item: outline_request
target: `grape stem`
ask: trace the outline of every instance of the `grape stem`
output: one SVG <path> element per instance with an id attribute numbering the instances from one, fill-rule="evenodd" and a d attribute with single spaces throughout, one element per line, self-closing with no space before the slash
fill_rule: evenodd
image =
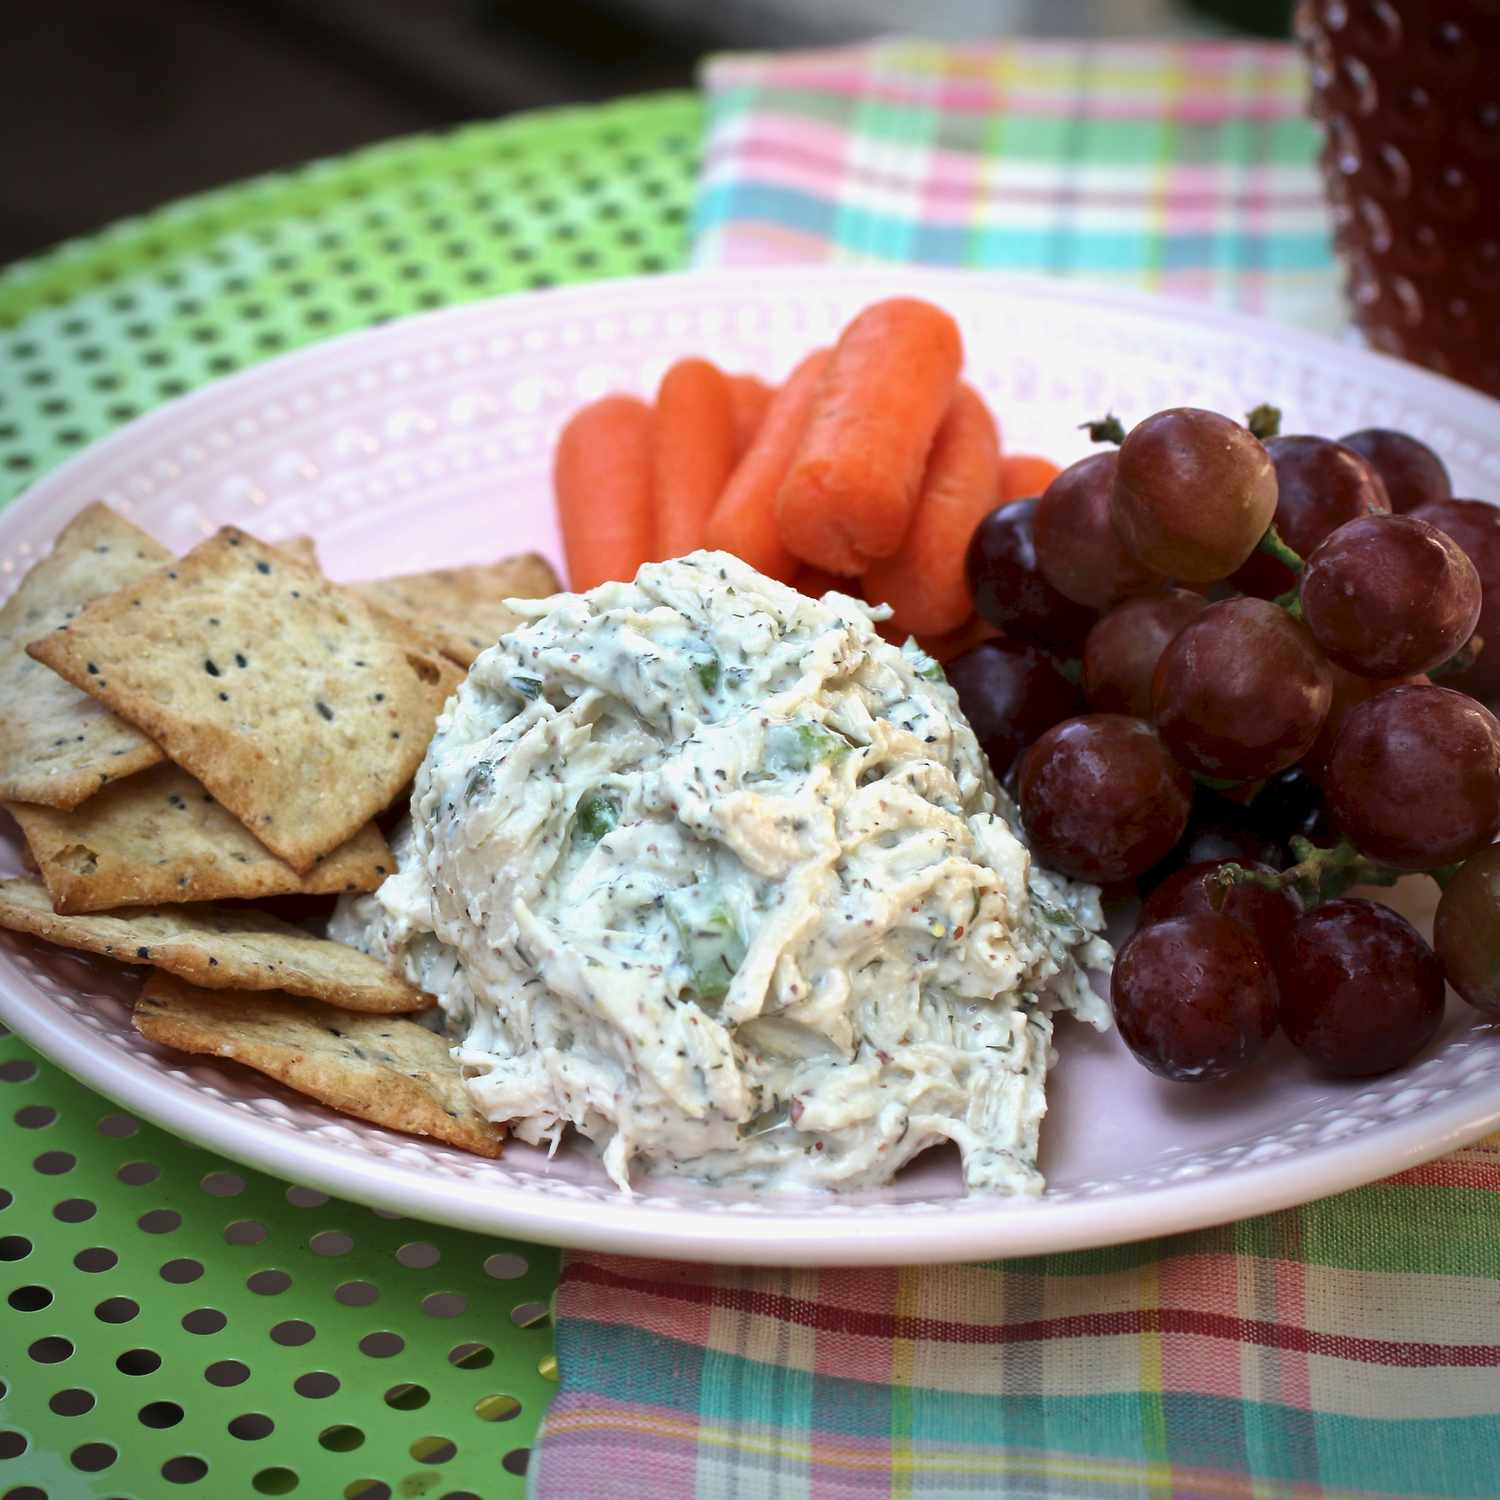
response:
<path id="1" fill-rule="evenodd" d="M 1279 533 L 1273 522 L 1268 528 L 1258 544 L 1258 550 L 1268 554 L 1280 562 L 1295 574 L 1300 574 L 1304 568 L 1304 559 L 1286 543 Z"/>
<path id="2" fill-rule="evenodd" d="M 1276 437 L 1280 434 L 1282 415 L 1280 409 L 1268 403 L 1261 403 L 1247 414 L 1246 425 L 1253 436 L 1262 441 Z"/>
<path id="3" fill-rule="evenodd" d="M 1197 772 L 1193 772 L 1193 779 L 1196 783 L 1217 794 L 1222 794 L 1236 790 L 1247 785 L 1243 780 L 1216 778 Z M 1257 790 L 1262 783 L 1254 783 Z M 1246 796 L 1245 801 L 1251 800 Z"/>
<path id="4" fill-rule="evenodd" d="M 1300 620 L 1304 617 L 1300 601 L 1300 591 L 1295 587 L 1271 601 L 1293 618 Z"/>
<path id="5" fill-rule="evenodd" d="M 1440 682 L 1444 679 L 1460 676 L 1472 667 L 1484 648 L 1484 638 L 1474 634 L 1462 648 L 1446 661 L 1436 667 L 1429 669 L 1428 676 L 1434 682 Z"/>
<path id="6" fill-rule="evenodd" d="M 1126 430 L 1119 418 L 1112 413 L 1108 413 L 1102 418 L 1096 419 L 1080 424 L 1080 430 L 1086 430 L 1091 441 L 1098 443 L 1110 442 L 1118 446 L 1124 443 Z"/>
<path id="7" fill-rule="evenodd" d="M 1347 838 L 1332 847 L 1320 847 L 1300 835 L 1291 839 L 1291 850 L 1297 862 L 1278 873 L 1259 872 L 1234 863 L 1223 865 L 1208 878 L 1211 903 L 1219 910 L 1233 885 L 1249 883 L 1272 891 L 1295 890 L 1307 908 L 1335 899 L 1355 885 L 1391 886 L 1412 872 L 1387 866 L 1363 856 Z M 1458 866 L 1446 866 L 1423 872 L 1443 886 L 1456 872 Z"/>

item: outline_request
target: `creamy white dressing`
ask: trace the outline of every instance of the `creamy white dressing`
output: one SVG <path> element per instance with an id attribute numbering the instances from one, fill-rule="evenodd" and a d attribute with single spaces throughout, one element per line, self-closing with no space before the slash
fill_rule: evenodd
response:
<path id="1" fill-rule="evenodd" d="M 478 1107 L 528 1141 L 554 1143 L 570 1123 L 600 1147 L 608 1173 L 626 1190 L 632 1165 L 702 1180 L 790 1187 L 875 1185 L 934 1142 L 956 1142 L 970 1189 L 1038 1193 L 1036 1150 L 1055 1009 L 1067 1008 L 1101 1029 L 1109 1019 L 1085 972 L 1109 966 L 1097 891 L 1035 868 L 953 693 L 930 657 L 883 641 L 865 604 L 836 593 L 815 602 L 720 553 L 643 566 L 635 582 L 513 605 L 526 622 L 481 656 L 443 714 L 413 789 L 411 828 L 396 841 L 398 871 L 375 894 L 342 902 L 332 932 L 393 962 L 440 1000 Z"/>

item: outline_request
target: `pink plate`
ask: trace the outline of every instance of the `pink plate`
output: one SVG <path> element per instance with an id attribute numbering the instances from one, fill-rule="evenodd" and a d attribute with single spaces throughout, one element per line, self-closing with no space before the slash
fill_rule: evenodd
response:
<path id="1" fill-rule="evenodd" d="M 331 575 L 347 579 L 476 560 L 534 547 L 558 559 L 548 482 L 549 450 L 559 425 L 576 404 L 614 388 L 648 392 L 671 359 L 692 352 L 775 377 L 871 299 L 897 291 L 930 297 L 954 312 L 965 334 L 971 375 L 994 405 L 1013 447 L 1071 459 L 1087 449 L 1076 423 L 1110 409 L 1130 420 L 1165 405 L 1198 404 L 1237 414 L 1266 399 L 1284 407 L 1287 430 L 1338 433 L 1369 425 L 1398 425 L 1430 441 L 1448 460 L 1460 494 L 1500 497 L 1500 404 L 1393 360 L 1250 321 L 1058 284 L 961 273 L 833 268 L 658 278 L 513 297 L 421 316 L 281 358 L 170 404 L 78 455 L 0 516 L 0 564 L 7 591 L 73 511 L 101 497 L 180 550 L 232 520 L 272 540 L 310 532 Z M 688 1259 L 804 1265 L 969 1260 L 1101 1245 L 1211 1224 L 1307 1200 L 1419 1164 L 1500 1126 L 1500 1028 L 1452 998 L 1441 1035 L 1416 1063 L 1392 1076 L 1345 1084 L 1315 1077 L 1283 1043 L 1250 1079 L 1200 1090 L 1163 1083 L 1136 1066 L 1116 1038 L 1063 1025 L 1042 1154 L 1050 1191 L 1031 1203 L 963 1197 L 953 1158 L 935 1152 L 882 1191 L 827 1199 L 755 1197 L 644 1182 L 633 1199 L 619 1197 L 581 1146 L 552 1159 L 519 1144 L 493 1163 L 336 1117 L 235 1066 L 187 1060 L 143 1043 L 127 1023 L 138 976 L 6 935 L 0 942 L 0 1017 L 60 1065 L 129 1108 L 184 1136 L 285 1177 L 404 1214 L 537 1241 Z M 1404 904 L 1419 919 L 1430 886 L 1414 880 Z M 18 866 L 13 829 L 5 853 Z"/>

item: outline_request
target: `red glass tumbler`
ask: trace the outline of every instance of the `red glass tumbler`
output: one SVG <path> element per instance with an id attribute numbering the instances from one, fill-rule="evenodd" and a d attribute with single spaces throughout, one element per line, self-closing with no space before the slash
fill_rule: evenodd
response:
<path id="1" fill-rule="evenodd" d="M 1325 126 L 1323 169 L 1334 215 L 1336 245 L 1345 263 L 1355 318 L 1373 345 L 1500 396 L 1500 0 L 1302 0 L 1296 26 L 1311 63 L 1314 113 Z"/>

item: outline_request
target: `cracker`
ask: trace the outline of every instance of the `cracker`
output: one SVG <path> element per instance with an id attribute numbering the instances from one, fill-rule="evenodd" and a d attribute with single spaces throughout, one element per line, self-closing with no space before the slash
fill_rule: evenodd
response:
<path id="1" fill-rule="evenodd" d="M 273 544 L 278 550 L 304 564 L 321 571 L 315 540 L 312 536 L 301 535 L 283 539 Z"/>
<path id="2" fill-rule="evenodd" d="M 153 974 L 136 1003 L 132 1019 L 136 1030 L 149 1040 L 187 1052 L 231 1059 L 254 1069 L 336 1111 L 398 1131 L 426 1137 L 491 1158 L 501 1155 L 503 1130 L 478 1114 L 446 1040 L 412 1021 L 354 1015 L 314 1001 L 299 1001 L 274 993 L 247 994 L 204 991 L 166 974 Z"/>
<path id="3" fill-rule="evenodd" d="M 504 602 L 508 597 L 539 598 L 558 592 L 561 585 L 549 563 L 537 554 L 527 554 L 494 563 L 406 575 L 352 585 L 366 600 L 406 622 L 425 637 L 434 641 L 443 654 L 467 670 L 477 656 L 520 622 Z"/>
<path id="4" fill-rule="evenodd" d="M 108 786 L 71 813 L 17 802 L 6 805 L 19 824 L 58 913 L 83 913 L 129 906 L 255 898 L 284 894 L 316 895 L 373 890 L 395 867 L 384 837 L 372 821 L 302 876 L 264 847 L 189 774 L 169 762 Z"/>
<path id="5" fill-rule="evenodd" d="M 423 758 L 439 710 L 459 678 L 455 668 L 349 591 L 236 528 L 227 528 L 142 582 L 92 604 L 73 621 L 28 647 L 31 653 L 149 734 L 274 853 L 304 874 L 391 802 Z"/>
<path id="6" fill-rule="evenodd" d="M 100 502 L 81 511 L 59 534 L 50 553 L 30 570 L 0 612 L 0 798 L 18 799 L 64 809 L 75 807 L 105 784 L 162 761 L 162 752 L 147 736 L 25 653 L 27 644 L 77 616 L 85 604 L 153 573 L 172 553 Z"/>
<path id="7" fill-rule="evenodd" d="M 432 1003 L 429 997 L 375 959 L 349 946 L 320 938 L 258 909 L 193 906 L 142 907 L 118 913 L 67 915 L 54 913 L 45 885 L 29 878 L 0 880 L 0 927 L 33 935 L 56 944 L 101 954 L 126 963 L 154 965 L 207 988 L 255 990 L 281 989 L 362 1011 L 385 1014 L 426 1009 Z"/>

